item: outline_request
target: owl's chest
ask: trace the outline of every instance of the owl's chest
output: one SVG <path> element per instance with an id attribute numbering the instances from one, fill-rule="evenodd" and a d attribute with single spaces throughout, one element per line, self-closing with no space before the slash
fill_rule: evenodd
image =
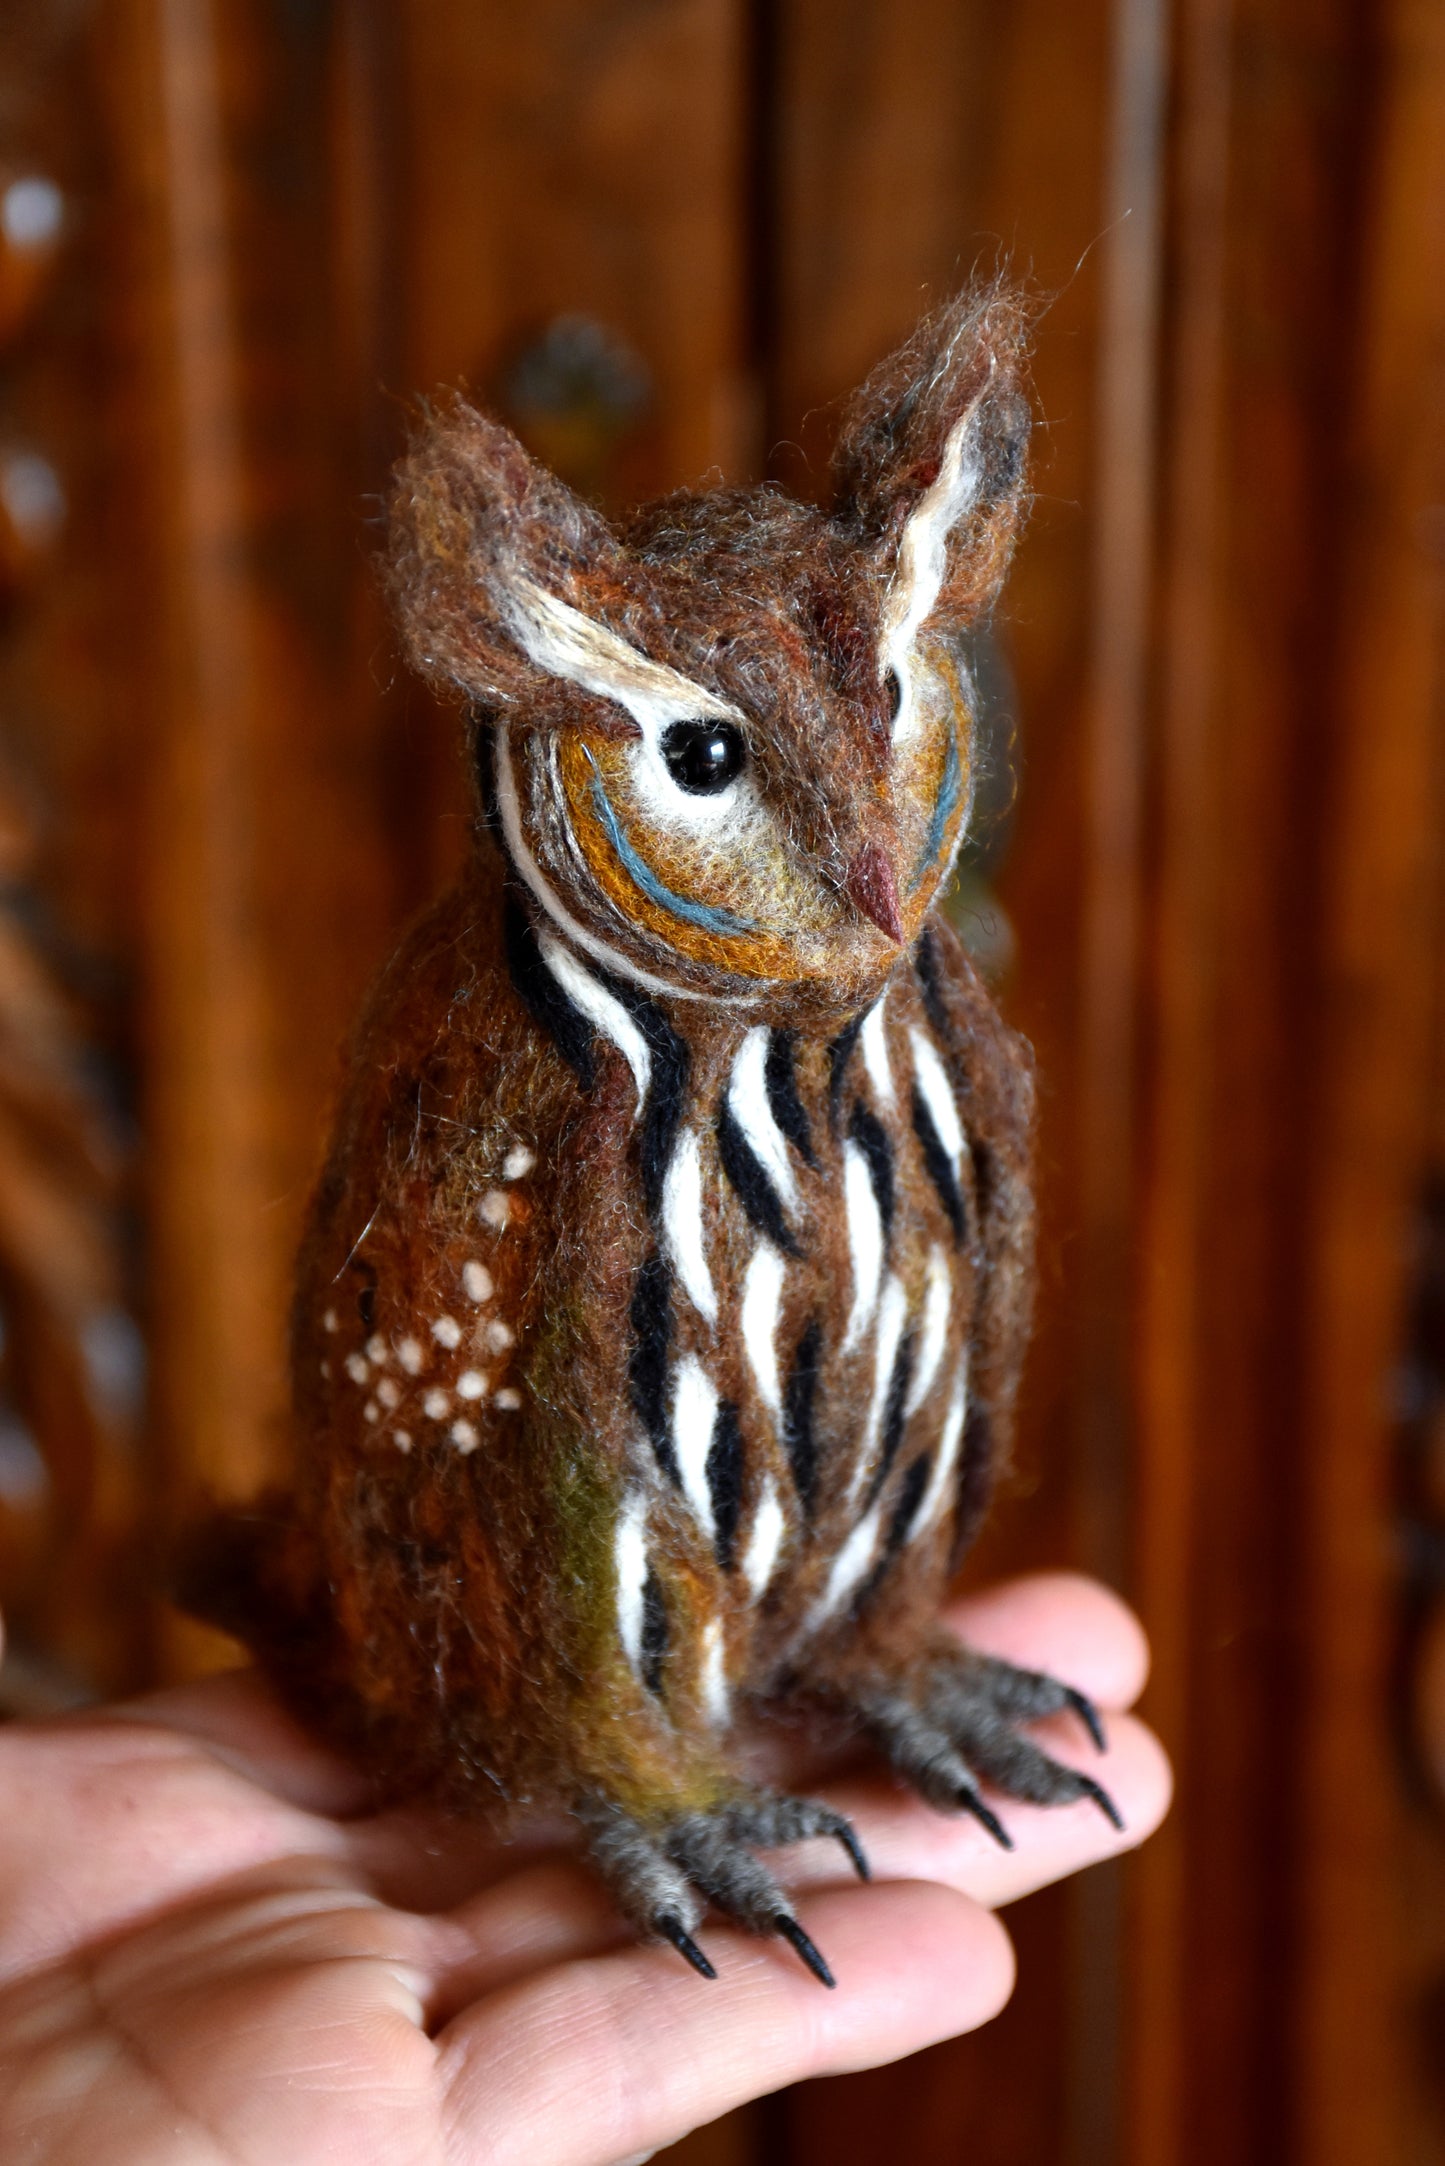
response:
<path id="1" fill-rule="evenodd" d="M 821 1619 L 845 1604 L 879 1562 L 936 1523 L 946 1506 L 962 1428 L 967 1338 L 977 1272 L 970 1239 L 971 1163 L 947 1066 L 907 979 L 840 1033 L 812 1038 L 759 1025 L 699 1042 L 653 1020 L 646 1040 L 616 1031 L 639 1087 L 634 1131 L 598 1186 L 631 1192 L 603 1201 L 631 1231 L 632 1276 L 603 1336 L 615 1364 L 605 1395 L 623 1410 L 622 1456 L 632 1472 L 620 1519 L 619 1576 L 641 1526 L 691 1547 L 698 1565 L 712 1564 L 715 1601 L 733 1617 L 768 1603 Z M 592 1003 L 599 1029 L 620 1020 Z M 634 1003 L 626 1021 L 636 1031 L 643 1011 Z"/>

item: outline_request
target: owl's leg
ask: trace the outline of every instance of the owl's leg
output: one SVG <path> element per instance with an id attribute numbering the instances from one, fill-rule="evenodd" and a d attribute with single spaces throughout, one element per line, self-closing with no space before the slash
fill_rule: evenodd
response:
<path id="1" fill-rule="evenodd" d="M 714 1967 L 693 1937 L 707 1903 L 754 1933 L 783 1937 L 817 1978 L 830 1988 L 835 1982 L 827 1964 L 798 1921 L 787 1895 L 752 1852 L 752 1845 L 769 1848 L 822 1836 L 838 1841 L 861 1880 L 869 1878 L 866 1858 L 848 1820 L 820 1802 L 749 1789 L 711 1808 L 688 1810 L 654 1820 L 634 1816 L 610 1801 L 592 1800 L 578 1808 L 592 1857 L 622 1911 L 644 1934 L 669 1941 L 703 1977 L 714 1978 Z"/>
<path id="2" fill-rule="evenodd" d="M 871 1680 L 849 1694 L 852 1709 L 894 1765 L 937 1809 L 970 1811 L 1004 1847 L 1013 1847 L 1006 1830 L 980 1794 L 980 1780 L 987 1780 L 1006 1795 L 1044 1806 L 1090 1799 L 1117 1828 L 1124 1824 L 1109 1794 L 1093 1776 L 1057 1761 L 1019 1731 L 1020 1724 L 1067 1712 L 1077 1717 L 1100 1752 L 1106 1748 L 1098 1713 L 1084 1694 L 1046 1674 L 1025 1670 L 951 1643 L 935 1644 L 923 1661 L 895 1684 Z"/>

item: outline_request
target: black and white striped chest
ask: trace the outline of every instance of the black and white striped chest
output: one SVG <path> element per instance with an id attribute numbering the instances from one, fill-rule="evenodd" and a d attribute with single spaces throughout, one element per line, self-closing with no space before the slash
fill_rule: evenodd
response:
<path id="1" fill-rule="evenodd" d="M 814 1036 L 654 1002 L 516 916 L 507 943 L 514 982 L 589 1091 L 609 1058 L 627 1064 L 633 1113 L 625 1177 L 636 1184 L 638 1240 L 608 1388 L 624 1410 L 624 1467 L 612 1544 L 617 1634 L 638 1677 L 658 1691 L 686 1645 L 695 1693 L 707 1718 L 720 1724 L 763 1647 L 772 1660 L 851 1616 L 889 1570 L 900 1570 L 951 1515 L 967 1421 L 969 1328 L 976 1278 L 970 1154 L 947 1059 L 910 966 L 902 965 L 879 1000 L 836 1033 Z"/>

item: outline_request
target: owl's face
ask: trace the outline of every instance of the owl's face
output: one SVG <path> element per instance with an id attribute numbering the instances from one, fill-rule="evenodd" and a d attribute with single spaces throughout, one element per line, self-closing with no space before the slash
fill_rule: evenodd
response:
<path id="1" fill-rule="evenodd" d="M 431 584 L 424 667 L 464 631 L 490 821 L 536 908 L 609 972 L 657 992 L 736 1005 L 764 1017 L 854 1013 L 875 993 L 919 929 L 956 855 L 971 809 L 971 694 L 957 636 L 995 586 L 1017 511 L 1026 408 L 972 342 L 920 447 L 918 384 L 854 424 L 852 488 L 829 513 L 763 491 L 677 495 L 606 528 L 492 424 L 466 412 L 465 494 L 475 495 L 480 469 L 512 506 L 463 544 L 475 593 L 459 624 L 437 612 L 439 563 L 437 499 L 413 495 L 410 510 Z M 444 511 L 457 512 L 459 458 Z"/>

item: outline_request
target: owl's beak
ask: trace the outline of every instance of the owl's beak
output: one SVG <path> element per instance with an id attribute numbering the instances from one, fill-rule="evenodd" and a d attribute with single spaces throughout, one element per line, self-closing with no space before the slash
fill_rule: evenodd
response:
<path id="1" fill-rule="evenodd" d="M 898 945 L 905 941 L 905 929 L 898 896 L 896 877 L 891 860 L 879 844 L 871 843 L 864 846 L 851 861 L 845 881 L 846 893 L 855 906 Z"/>

